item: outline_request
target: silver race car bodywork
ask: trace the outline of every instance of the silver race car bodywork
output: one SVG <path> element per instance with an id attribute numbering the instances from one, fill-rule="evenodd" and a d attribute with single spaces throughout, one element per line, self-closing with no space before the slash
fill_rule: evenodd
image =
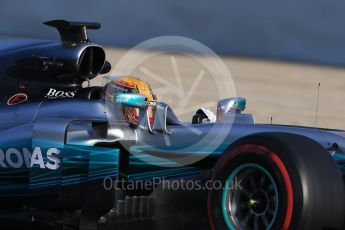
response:
<path id="1" fill-rule="evenodd" d="M 216 115 L 204 108 L 197 111 L 191 122 L 184 122 L 178 119 L 171 108 L 163 102 L 156 103 L 154 122 L 150 122 L 146 95 L 114 92 L 112 102 L 105 98 L 106 87 L 83 87 L 83 83 L 97 76 L 110 71 L 110 65 L 105 59 L 105 52 L 101 47 L 90 42 L 85 29 L 96 29 L 101 26 L 97 23 L 86 23 L 57 20 L 45 23 L 58 29 L 61 36 L 61 42 L 5 40 L 0 47 L 0 75 L 2 79 L 0 101 L 0 224 L 6 228 L 20 221 L 19 228 L 37 222 L 46 227 L 50 225 L 83 229 L 114 229 L 114 222 L 121 224 L 149 219 L 155 225 L 160 223 L 159 215 L 166 212 L 176 224 L 176 218 L 193 220 L 191 229 L 201 229 L 196 220 L 209 219 L 202 226 L 208 225 L 213 229 L 310 229 L 323 226 L 343 229 L 345 221 L 345 195 L 343 179 L 345 172 L 345 131 L 272 124 L 256 124 L 253 115 L 243 113 L 246 102 L 244 98 L 230 98 L 219 101 Z M 185 179 L 200 180 L 204 186 L 207 181 L 220 181 L 222 186 L 219 190 L 202 189 L 203 196 L 195 195 L 182 200 L 183 195 L 174 193 L 173 198 L 181 198 L 176 202 L 161 192 L 162 180 L 172 181 Z M 156 181 L 160 182 L 148 188 L 120 189 L 106 184 Z M 124 105 L 139 109 L 138 124 L 127 122 L 122 112 Z M 245 180 L 244 189 L 234 190 L 228 189 L 228 182 L 233 182 L 237 178 Z M 157 201 L 158 212 L 151 212 L 151 198 L 168 201 L 168 208 Z M 186 205 L 177 211 L 168 211 L 178 202 Z M 202 212 L 192 218 L 191 213 L 207 209 L 207 216 Z M 164 222 L 163 229 L 172 225 Z"/>

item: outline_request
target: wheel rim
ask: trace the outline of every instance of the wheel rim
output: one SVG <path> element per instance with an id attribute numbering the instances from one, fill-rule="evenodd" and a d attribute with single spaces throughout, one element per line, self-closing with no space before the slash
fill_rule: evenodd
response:
<path id="1" fill-rule="evenodd" d="M 245 164 L 235 168 L 227 179 L 222 196 L 222 213 L 226 224 L 229 229 L 271 229 L 277 215 L 279 198 L 276 184 L 271 174 L 261 166 L 257 164 Z"/>

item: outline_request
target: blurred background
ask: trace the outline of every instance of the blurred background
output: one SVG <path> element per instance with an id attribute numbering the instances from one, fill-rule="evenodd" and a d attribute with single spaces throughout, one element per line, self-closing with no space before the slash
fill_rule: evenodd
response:
<path id="1" fill-rule="evenodd" d="M 83 21 L 99 21 L 103 26 L 99 31 L 91 31 L 90 35 L 93 41 L 107 47 L 109 60 L 115 65 L 128 50 L 139 43 L 151 38 L 170 35 L 187 37 L 203 43 L 219 55 L 231 72 L 236 88 L 236 95 L 248 98 L 247 112 L 254 113 L 258 123 L 269 123 L 272 116 L 275 123 L 293 124 L 311 126 L 315 125 L 317 98 L 317 85 L 321 83 L 318 121 L 317 126 L 345 129 L 344 119 L 345 109 L 345 32 L 342 23 L 345 19 L 345 2 L 332 0 L 308 0 L 302 1 L 292 0 L 286 1 L 264 0 L 259 1 L 249 0 L 215 0 L 164 1 L 154 0 L 78 0 L 74 1 L 62 0 L 57 1 L 49 0 L 2 0 L 0 11 L 0 35 L 33 38 L 57 39 L 59 34 L 53 29 L 41 24 L 46 20 L 61 19 Z M 161 77 L 172 82 L 176 81 L 175 75 L 170 54 L 162 54 L 161 58 L 156 58 L 146 62 L 146 67 Z M 174 57 L 179 67 L 179 73 L 185 84 L 192 84 L 201 67 L 196 64 L 189 63 L 184 55 L 176 54 Z M 202 104 L 201 100 L 214 97 L 214 90 L 208 89 L 209 81 L 204 77 L 189 104 Z M 192 112 L 181 114 L 181 118 L 191 120 Z M 151 79 L 141 72 L 137 71 L 138 77 Z M 91 84 L 102 84 L 99 79 Z M 171 99 L 174 103 L 173 95 L 168 95 Z"/>

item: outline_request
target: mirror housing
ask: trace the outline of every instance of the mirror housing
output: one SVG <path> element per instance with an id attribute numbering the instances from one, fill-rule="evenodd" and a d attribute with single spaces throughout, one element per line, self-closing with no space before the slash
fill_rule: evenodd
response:
<path id="1" fill-rule="evenodd" d="M 221 100 L 218 102 L 217 111 L 217 121 L 223 121 L 225 116 L 227 113 L 240 114 L 245 110 L 246 106 L 246 99 L 241 97 L 238 97 L 234 98 L 229 98 Z"/>

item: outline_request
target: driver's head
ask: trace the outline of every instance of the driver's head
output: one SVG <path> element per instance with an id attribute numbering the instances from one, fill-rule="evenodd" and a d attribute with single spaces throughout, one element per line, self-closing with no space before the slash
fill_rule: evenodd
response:
<path id="1" fill-rule="evenodd" d="M 148 109 L 149 117 L 151 125 L 154 120 L 156 101 L 156 96 L 154 95 L 150 86 L 146 81 L 130 76 L 126 76 L 128 77 L 123 77 L 112 79 L 110 83 L 108 84 L 107 88 L 111 87 L 111 95 L 107 94 L 106 96 L 112 98 L 115 93 L 129 93 L 142 94 L 146 96 L 149 104 Z M 139 116 L 139 109 L 125 106 L 122 106 L 123 113 L 126 120 L 134 124 L 137 124 Z"/>

